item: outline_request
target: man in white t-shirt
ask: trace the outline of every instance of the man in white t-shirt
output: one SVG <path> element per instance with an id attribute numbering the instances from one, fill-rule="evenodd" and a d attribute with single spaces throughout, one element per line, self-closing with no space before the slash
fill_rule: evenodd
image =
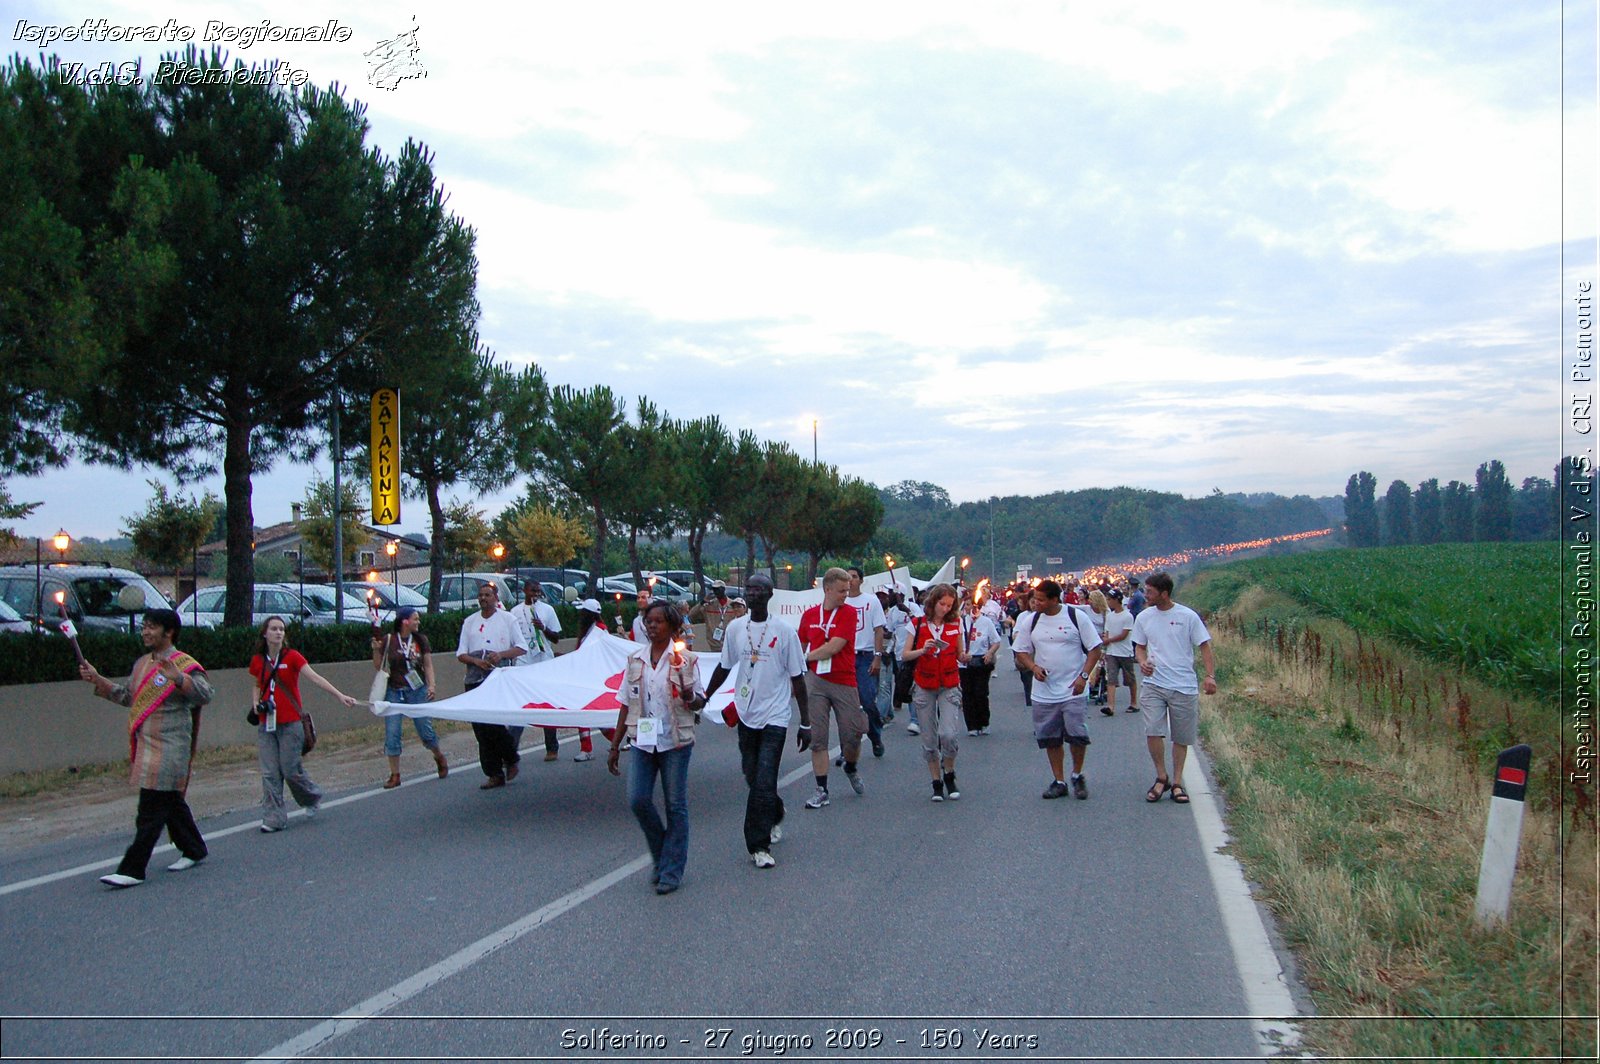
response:
<path id="1" fill-rule="evenodd" d="M 751 612 L 730 621 L 725 631 L 718 664 L 707 686 L 710 691 L 718 691 L 729 674 L 734 674 L 738 740 L 743 773 L 749 789 L 744 824 L 745 844 L 756 868 L 775 867 L 771 846 L 780 840 L 784 807 L 777 788 L 780 761 L 791 717 L 791 701 L 798 702 L 801 721 L 797 735 L 797 751 L 810 749 L 811 729 L 804 679 L 806 658 L 795 629 L 767 612 L 775 588 L 769 575 L 758 573 L 749 576 L 745 594 Z"/>
<path id="2" fill-rule="evenodd" d="M 466 665 L 465 690 L 471 691 L 481 684 L 495 668 L 512 664 L 526 652 L 519 627 L 510 612 L 499 607 L 497 587 L 491 582 L 483 582 L 478 591 L 479 611 L 469 615 L 463 623 L 457 650 L 458 660 Z M 519 757 L 516 741 L 505 725 L 473 723 L 472 727 L 479 746 L 480 765 L 487 779 L 480 789 L 502 787 L 517 776 Z"/>
<path id="3" fill-rule="evenodd" d="M 543 586 L 536 580 L 529 580 L 523 584 L 524 601 L 510 611 L 522 633 L 528 651 L 517 662 L 518 666 L 534 664 L 555 658 L 555 645 L 561 637 L 561 625 L 554 607 L 543 599 Z"/>
<path id="4" fill-rule="evenodd" d="M 1041 796 L 1046 799 L 1062 798 L 1070 790 L 1064 775 L 1063 743 L 1071 747 L 1072 766 L 1071 791 L 1080 800 L 1088 797 L 1083 768 L 1089 738 L 1086 727 L 1088 678 L 1102 653 L 1098 634 L 1083 612 L 1063 603 L 1061 585 L 1049 579 L 1041 581 L 1032 591 L 1033 612 L 1019 617 L 1013 649 L 1020 667 L 1033 675 L 1032 693 L 1034 736 L 1039 747 L 1045 751 L 1054 779 Z"/>
<path id="5" fill-rule="evenodd" d="M 876 595 L 863 589 L 864 574 L 861 568 L 853 565 L 847 569 L 849 576 L 848 593 L 844 603 L 857 609 L 858 621 L 854 644 L 856 674 L 859 697 L 868 722 L 868 736 L 875 757 L 883 757 L 882 723 L 877 704 L 877 697 L 886 629 L 883 607 Z"/>
<path id="6" fill-rule="evenodd" d="M 1127 686 L 1130 702 L 1127 713 L 1139 712 L 1136 664 L 1131 636 L 1134 619 L 1124 604 L 1122 591 L 1112 588 L 1105 593 L 1108 607 L 1105 623 L 1105 655 L 1104 664 L 1107 683 L 1107 715 L 1114 715 L 1118 686 Z"/>
<path id="7" fill-rule="evenodd" d="M 1205 668 L 1204 692 L 1209 695 L 1217 693 L 1214 655 L 1208 631 L 1196 612 L 1172 600 L 1173 582 L 1169 574 L 1158 571 L 1145 580 L 1147 604 L 1134 623 L 1132 635 L 1139 671 L 1145 679 L 1140 698 L 1148 750 L 1158 775 L 1145 798 L 1154 803 L 1167 793 L 1178 804 L 1188 804 L 1190 798 L 1182 782 L 1188 747 L 1196 743 L 1200 684 L 1194 670 L 1194 649 L 1199 647 Z M 1170 777 L 1165 770 L 1165 740 L 1169 734 L 1172 742 L 1172 768 Z"/>
<path id="8" fill-rule="evenodd" d="M 556 656 L 555 645 L 561 635 L 559 619 L 553 607 L 543 599 L 543 589 L 539 581 L 530 579 L 523 584 L 524 601 L 510 611 L 523 635 L 527 652 L 517 662 L 517 666 L 528 666 L 551 660 Z M 559 758 L 559 744 L 556 727 L 544 727 L 545 762 L 554 761 Z M 520 739 L 520 728 L 512 731 L 513 739 Z"/>

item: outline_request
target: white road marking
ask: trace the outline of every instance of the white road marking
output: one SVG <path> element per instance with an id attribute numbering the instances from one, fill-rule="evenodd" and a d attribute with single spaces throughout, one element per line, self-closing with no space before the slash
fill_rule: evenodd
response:
<path id="1" fill-rule="evenodd" d="M 1186 774 L 1185 786 L 1191 797 L 1189 808 L 1193 814 L 1226 934 L 1233 952 L 1254 1034 L 1266 1057 L 1293 1052 L 1302 1037 L 1297 1026 L 1285 1018 L 1298 1015 L 1286 977 L 1238 860 L 1220 851 L 1230 841 L 1210 788 L 1211 766 L 1197 747 L 1190 747 L 1190 758 L 1203 762 L 1204 774 Z"/>
<path id="2" fill-rule="evenodd" d="M 651 866 L 651 858 L 646 854 L 625 864 L 465 947 L 433 965 L 353 1006 L 341 1014 L 319 1024 L 252 1059 L 251 1064 L 279 1064 L 316 1052 L 329 1043 L 477 963 L 636 873 Z M 812 774 L 809 762 L 780 778 L 777 785 L 781 788 Z"/>
<path id="3" fill-rule="evenodd" d="M 6 895 L 82 875 L 86 875 L 116 867 L 120 862 L 120 856 L 106 859 L 17 882 L 0 886 L 0 896 Z M 319 803 L 319 809 L 330 809 L 354 802 L 382 796 L 387 790 L 380 786 Z M 205 833 L 207 842 L 237 834 L 259 830 L 259 821 L 252 821 L 232 827 Z M 437 769 L 432 769 L 402 782 L 401 787 L 408 787 L 437 780 Z M 153 850 L 152 857 L 176 851 L 176 847 L 170 843 L 163 843 Z M 287 814 L 291 818 L 304 816 L 304 810 L 296 809 Z M 578 741 L 577 735 L 560 740 L 562 744 Z M 542 742 L 536 749 L 543 750 Z"/>

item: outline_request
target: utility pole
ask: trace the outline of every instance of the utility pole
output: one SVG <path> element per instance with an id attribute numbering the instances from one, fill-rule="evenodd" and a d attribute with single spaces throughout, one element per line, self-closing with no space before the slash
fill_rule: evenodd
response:
<path id="1" fill-rule="evenodd" d="M 341 624 L 344 620 L 343 557 L 342 524 L 344 515 L 341 479 L 342 451 L 340 435 L 340 409 L 342 397 L 336 371 L 334 384 L 331 423 L 331 450 L 333 462 L 333 475 L 332 480 L 333 504 L 331 508 L 334 519 L 333 530 L 334 584 L 335 594 L 335 622 Z"/>

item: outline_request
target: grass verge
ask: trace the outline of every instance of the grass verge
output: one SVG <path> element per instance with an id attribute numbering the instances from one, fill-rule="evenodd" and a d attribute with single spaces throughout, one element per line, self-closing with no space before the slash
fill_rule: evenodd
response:
<path id="1" fill-rule="evenodd" d="M 1596 1040 L 1596 855 L 1593 807 L 1561 793 L 1556 714 L 1372 641 L 1280 594 L 1248 587 L 1212 623 L 1226 686 L 1215 711 L 1203 719 L 1203 740 L 1227 796 L 1233 850 L 1272 907 L 1315 1001 L 1318 1018 L 1306 1025 L 1308 1048 L 1328 1058 L 1594 1059 Z M 1494 752 L 1509 739 L 1534 745 L 1538 774 L 1528 802 L 1509 924 L 1503 930 L 1481 931 L 1472 919 Z"/>

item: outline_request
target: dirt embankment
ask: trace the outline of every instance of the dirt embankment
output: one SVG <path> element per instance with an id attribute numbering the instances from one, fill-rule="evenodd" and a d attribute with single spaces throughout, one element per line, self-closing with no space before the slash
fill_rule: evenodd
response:
<path id="1" fill-rule="evenodd" d="M 57 773 L 38 794 L 0 799 L 0 849 L 14 850 L 62 838 L 131 833 L 138 793 L 130 784 L 124 769 L 83 774 Z M 187 798 L 197 819 L 258 807 L 262 781 L 254 749 L 235 747 L 201 753 L 192 776 Z M 330 795 L 382 784 L 388 775 L 388 763 L 383 754 L 380 727 L 327 736 L 306 760 L 307 773 Z M 463 771 L 478 775 L 476 743 L 468 725 L 456 725 L 436 721 L 452 772 Z M 404 778 L 436 775 L 433 760 L 407 727 L 400 769 Z M 522 742 L 538 744 L 539 730 L 529 729 Z M 576 751 L 575 743 L 562 745 L 562 758 L 571 758 Z M 537 752 L 523 763 L 530 768 L 542 755 Z"/>

